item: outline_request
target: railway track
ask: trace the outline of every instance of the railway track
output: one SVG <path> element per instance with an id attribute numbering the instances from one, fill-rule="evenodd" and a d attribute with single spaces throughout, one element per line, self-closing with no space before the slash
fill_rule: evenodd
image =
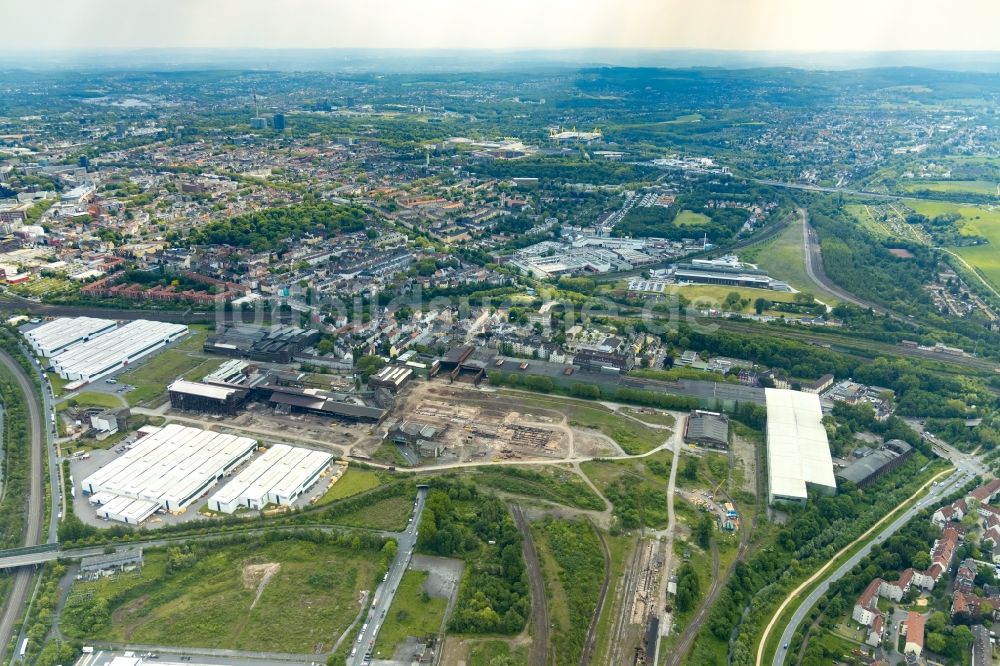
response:
<path id="1" fill-rule="evenodd" d="M 510 507 L 515 524 L 523 536 L 522 549 L 528 572 L 532 601 L 532 638 L 528 662 L 529 666 L 546 666 L 548 658 L 549 634 L 550 624 L 544 582 L 529 524 L 520 507 L 515 504 Z"/>
<path id="2" fill-rule="evenodd" d="M 588 519 L 594 532 L 601 543 L 605 574 L 603 582 L 585 640 L 579 663 L 579 666 L 589 666 L 592 660 L 597 638 L 599 621 L 605 604 L 611 580 L 612 564 L 608 545 L 605 537 L 589 517 Z"/>

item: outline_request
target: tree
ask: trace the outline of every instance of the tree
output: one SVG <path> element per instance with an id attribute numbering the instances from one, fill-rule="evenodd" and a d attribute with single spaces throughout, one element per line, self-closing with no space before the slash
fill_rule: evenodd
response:
<path id="1" fill-rule="evenodd" d="M 926 641 L 926 648 L 930 651 L 939 654 L 943 654 L 946 648 L 948 642 L 946 637 L 943 634 L 935 632 L 931 632 L 927 634 Z"/>
<path id="2" fill-rule="evenodd" d="M 363 382 L 367 382 L 368 378 L 383 368 L 386 364 L 385 360 L 376 355 L 367 355 L 360 358 L 357 362 L 355 368 L 360 374 Z"/>
<path id="3" fill-rule="evenodd" d="M 713 521 L 711 517 L 708 513 L 702 513 L 697 519 L 692 531 L 696 543 L 703 549 L 708 549 L 710 545 L 713 528 Z"/>

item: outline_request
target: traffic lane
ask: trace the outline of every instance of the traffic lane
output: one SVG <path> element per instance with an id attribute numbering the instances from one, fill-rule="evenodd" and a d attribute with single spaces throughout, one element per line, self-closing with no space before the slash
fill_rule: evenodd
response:
<path id="1" fill-rule="evenodd" d="M 913 518 L 921 510 L 924 503 L 960 485 L 961 476 L 953 474 L 940 485 L 933 486 L 923 498 L 900 515 L 875 538 L 867 543 L 856 553 L 839 567 L 819 585 L 811 591 L 797 609 L 782 633 L 778 649 L 773 660 L 773 666 L 782 666 L 785 660 L 786 648 L 790 643 L 795 632 L 811 609 L 826 592 L 831 584 L 850 572 L 863 559 L 869 555 L 872 548 L 894 534 Z"/>
<path id="2" fill-rule="evenodd" d="M 408 566 L 414 550 L 420 521 L 427 494 L 427 488 L 419 488 L 415 502 L 413 518 L 405 530 L 397 536 L 397 554 L 382 581 L 377 587 L 370 610 L 354 644 L 348 663 L 355 665 L 363 664 L 366 658 L 374 648 L 375 641 L 393 600 L 396 591 Z"/>

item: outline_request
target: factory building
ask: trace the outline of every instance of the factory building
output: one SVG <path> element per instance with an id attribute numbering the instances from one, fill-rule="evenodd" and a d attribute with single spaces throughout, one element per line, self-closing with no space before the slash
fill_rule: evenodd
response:
<path id="1" fill-rule="evenodd" d="M 289 507 L 305 492 L 315 484 L 332 461 L 333 456 L 325 452 L 278 444 L 273 446 L 248 466 L 209 499 L 208 508 L 214 511 L 232 513 L 239 508 L 259 510 L 270 504 Z"/>
<path id="2" fill-rule="evenodd" d="M 405 366 L 387 366 L 369 378 L 369 385 L 372 389 L 379 388 L 384 388 L 397 393 L 402 387 L 413 375 L 413 370 Z"/>
<path id="3" fill-rule="evenodd" d="M 72 318 L 59 318 L 22 333 L 32 349 L 38 356 L 45 358 L 51 358 L 69 348 L 114 330 L 118 326 L 114 320 L 85 317 L 76 317 Z"/>
<path id="4" fill-rule="evenodd" d="M 837 488 L 826 431 L 822 423 L 822 411 L 818 394 L 769 388 L 765 392 L 767 412 L 767 460 L 769 503 L 784 501 L 804 503 L 808 497 L 808 490 L 812 489 L 824 494 L 834 494 Z"/>
<path id="5" fill-rule="evenodd" d="M 247 390 L 236 387 L 188 381 L 180 379 L 173 382 L 168 388 L 169 395 L 172 408 L 181 410 L 205 412 L 214 414 L 235 415 L 245 401 L 248 394 Z"/>
<path id="6" fill-rule="evenodd" d="M 366 404 L 358 398 L 345 394 L 335 393 L 319 389 L 290 387 L 274 385 L 261 386 L 261 390 L 270 392 L 269 402 L 274 405 L 277 411 L 292 412 L 305 412 L 325 416 L 332 416 L 354 421 L 379 422 L 386 416 L 388 410 Z"/>
<path id="7" fill-rule="evenodd" d="M 684 442 L 704 445 L 715 448 L 726 449 L 729 445 L 728 433 L 729 429 L 729 422 L 727 417 L 719 413 L 699 410 L 694 410 L 686 420 L 683 435 Z"/>
<path id="8" fill-rule="evenodd" d="M 836 476 L 846 481 L 850 481 L 860 488 L 864 488 L 880 478 L 896 469 L 912 456 L 913 450 L 909 444 L 901 440 L 896 439 L 887 441 L 883 447 L 859 458 L 845 468 L 837 472 Z"/>
<path id="9" fill-rule="evenodd" d="M 49 360 L 56 371 L 63 379 L 90 382 L 126 367 L 187 334 L 189 328 L 184 325 L 144 320 L 135 320 L 123 326 L 66 349 Z"/>
<path id="10" fill-rule="evenodd" d="M 175 512 L 183 510 L 207 492 L 213 485 L 251 457 L 257 448 L 257 442 L 252 439 L 172 424 L 159 428 L 147 428 L 148 435 L 138 440 L 132 448 L 82 481 L 82 490 L 99 509 L 98 514 L 116 521 L 123 516 L 139 522 L 158 510 Z M 134 500 L 148 503 L 133 505 Z"/>
<path id="11" fill-rule="evenodd" d="M 633 369 L 635 365 L 635 356 L 630 350 L 624 353 L 612 352 L 590 349 L 581 349 L 576 352 L 572 362 L 581 368 L 605 372 L 618 372 L 625 373 Z"/>
<path id="12" fill-rule="evenodd" d="M 276 326 L 272 327 L 229 325 L 222 332 L 207 338 L 204 344 L 204 351 L 236 358 L 275 363 L 290 363 L 294 355 L 315 343 L 320 337 L 319 331 L 289 326 Z"/>

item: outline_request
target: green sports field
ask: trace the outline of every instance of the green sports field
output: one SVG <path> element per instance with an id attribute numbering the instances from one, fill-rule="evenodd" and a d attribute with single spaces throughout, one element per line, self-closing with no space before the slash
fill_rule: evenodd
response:
<path id="1" fill-rule="evenodd" d="M 711 222 L 711 218 L 704 214 L 685 209 L 678 213 L 674 220 L 674 226 L 692 227 L 703 226 Z"/>

